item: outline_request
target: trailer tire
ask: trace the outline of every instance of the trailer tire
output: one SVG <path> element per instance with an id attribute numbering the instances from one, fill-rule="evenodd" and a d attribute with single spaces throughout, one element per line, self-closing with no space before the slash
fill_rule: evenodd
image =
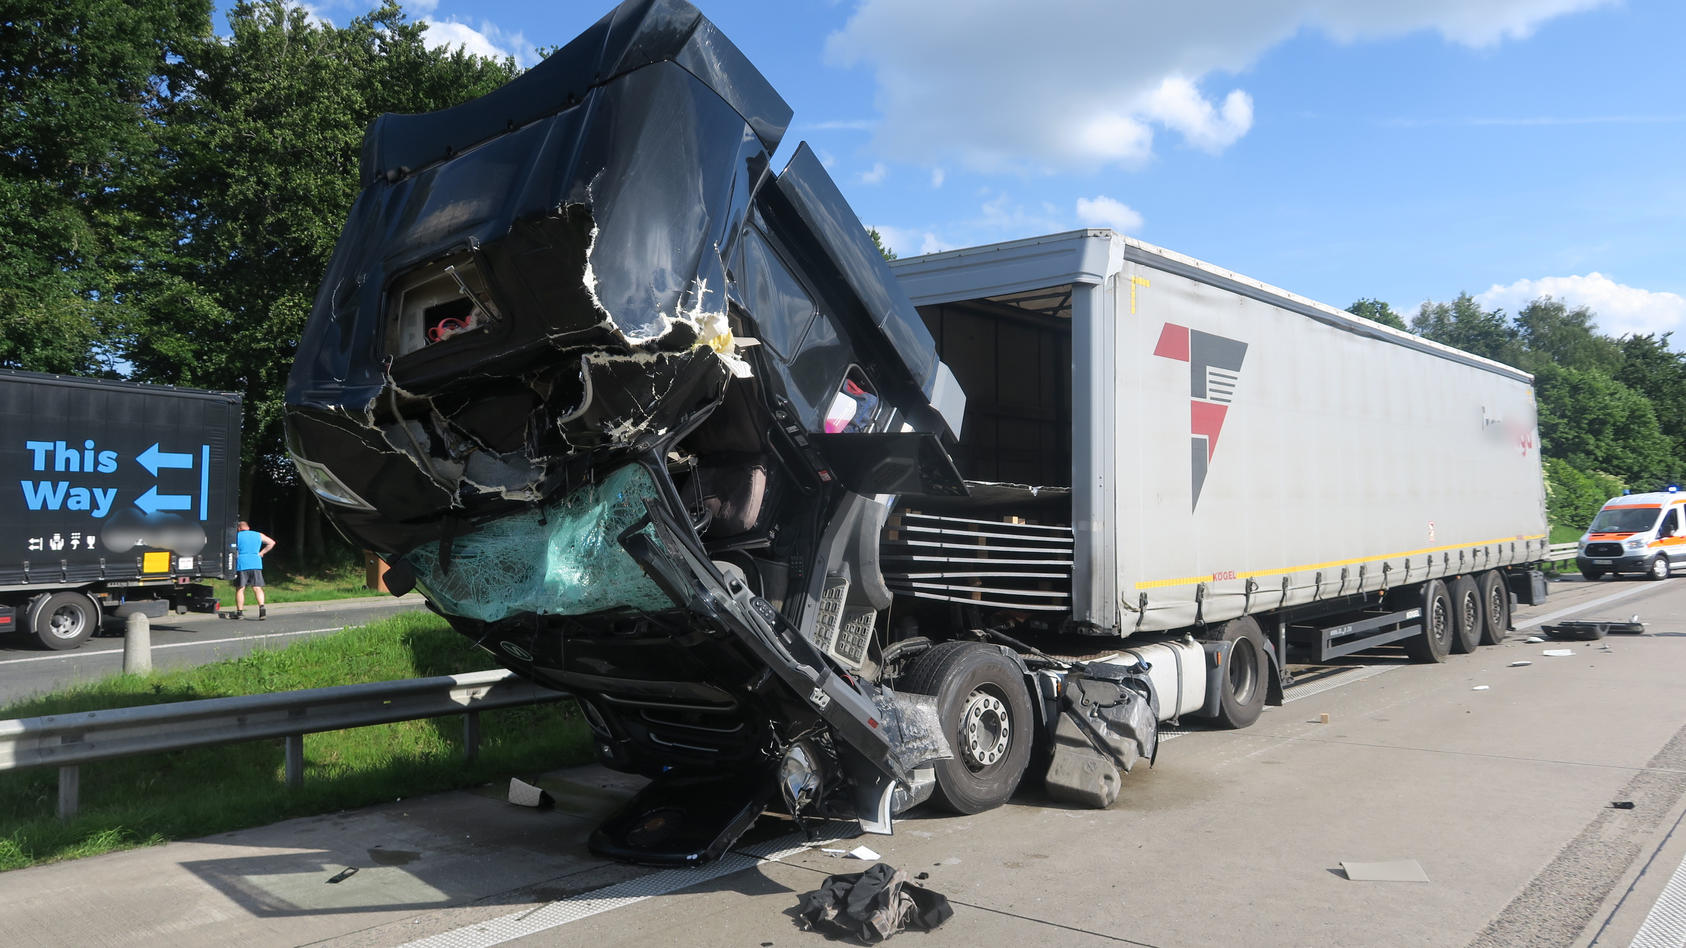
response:
<path id="1" fill-rule="evenodd" d="M 959 814 L 972 814 L 997 807 L 1012 797 L 1028 767 L 1035 735 L 1030 697 L 1020 666 L 999 651 L 980 643 L 942 643 L 918 657 L 900 684 L 905 691 L 936 696 L 941 723 L 955 756 L 935 763 L 936 785 L 932 800 L 940 806 Z"/>
<path id="2" fill-rule="evenodd" d="M 96 603 L 84 593 L 66 591 L 36 597 L 30 604 L 27 615 L 28 629 L 44 647 L 53 650 L 66 650 L 78 647 L 92 636 L 100 625 L 101 613 Z"/>
<path id="3" fill-rule="evenodd" d="M 1230 620 L 1223 628 L 1222 639 L 1229 646 L 1223 651 L 1224 659 L 1218 689 L 1219 699 L 1215 718 L 1222 727 L 1233 729 L 1246 728 L 1255 722 L 1262 712 L 1267 695 L 1270 664 L 1263 634 L 1257 621 L 1250 616 Z"/>
<path id="4" fill-rule="evenodd" d="M 1510 624 L 1510 593 L 1503 574 L 1496 569 L 1482 573 L 1478 580 L 1482 599 L 1483 627 L 1481 641 L 1483 645 L 1496 645 L 1503 642 Z"/>
<path id="5" fill-rule="evenodd" d="M 1445 583 L 1437 579 L 1421 585 L 1421 631 L 1404 642 L 1406 652 L 1416 663 L 1440 663 L 1445 661 L 1449 653 L 1451 641 L 1455 635 L 1452 600 Z"/>
<path id="6" fill-rule="evenodd" d="M 1482 601 L 1476 582 L 1467 575 L 1458 577 L 1448 586 L 1453 608 L 1454 636 L 1451 642 L 1451 652 L 1459 654 L 1473 653 L 1480 644 L 1484 631 Z"/>
<path id="7" fill-rule="evenodd" d="M 1666 554 L 1659 553 L 1648 565 L 1646 573 L 1648 580 L 1657 581 L 1668 579 L 1671 574 L 1671 568 Z"/>

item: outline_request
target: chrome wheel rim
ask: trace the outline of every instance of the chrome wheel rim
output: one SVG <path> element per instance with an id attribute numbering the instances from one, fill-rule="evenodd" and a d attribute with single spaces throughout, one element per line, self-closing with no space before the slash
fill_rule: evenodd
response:
<path id="1" fill-rule="evenodd" d="M 1006 705 L 995 695 L 981 689 L 971 692 L 962 713 L 960 733 L 962 757 L 969 768 L 976 771 L 997 763 L 1004 757 L 1011 742 L 1010 716 Z"/>

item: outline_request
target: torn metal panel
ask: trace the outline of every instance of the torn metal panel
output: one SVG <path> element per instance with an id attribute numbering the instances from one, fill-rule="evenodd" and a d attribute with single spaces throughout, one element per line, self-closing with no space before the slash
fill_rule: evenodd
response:
<path id="1" fill-rule="evenodd" d="M 806 740 L 831 776 L 823 805 L 887 827 L 891 801 L 929 788 L 915 773 L 947 750 L 928 702 L 884 688 L 877 657 L 890 594 L 878 566 L 878 534 L 895 493 L 965 494 L 949 453 L 962 401 L 918 316 L 825 172 L 804 148 L 779 177 L 768 166 L 791 114 L 766 81 L 705 18 L 680 0 L 628 0 L 580 37 L 500 90 L 452 110 L 377 119 L 365 139 L 361 191 L 320 288 L 287 388 L 288 447 L 297 468 L 341 531 L 391 564 L 391 581 L 420 589 L 453 626 L 518 673 L 577 695 L 588 710 L 599 755 L 608 765 L 658 778 L 655 790 L 604 830 L 603 850 L 659 860 L 652 813 L 692 785 L 741 796 L 739 784 L 698 779 L 723 770 L 767 776 L 747 799 L 709 802 L 672 842 L 679 860 L 717 852 L 741 831 L 745 805 L 775 796 L 779 753 Z M 828 578 L 844 577 L 823 647 L 815 643 Z"/>
<path id="2" fill-rule="evenodd" d="M 1112 805 L 1120 790 L 1120 771 L 1127 773 L 1142 759 L 1153 760 L 1157 751 L 1158 698 L 1147 668 L 1140 664 L 1129 666 L 1098 662 L 1076 667 L 1065 677 L 1061 693 L 1061 710 L 1055 725 L 1053 749 L 1045 786 L 1055 799 L 1101 808 Z"/>

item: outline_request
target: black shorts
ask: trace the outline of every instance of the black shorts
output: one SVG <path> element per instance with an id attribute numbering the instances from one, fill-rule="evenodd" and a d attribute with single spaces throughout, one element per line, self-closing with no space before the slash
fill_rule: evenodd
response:
<path id="1" fill-rule="evenodd" d="M 237 588 L 252 587 L 263 587 L 265 584 L 261 568 L 254 570 L 239 570 L 235 583 Z"/>

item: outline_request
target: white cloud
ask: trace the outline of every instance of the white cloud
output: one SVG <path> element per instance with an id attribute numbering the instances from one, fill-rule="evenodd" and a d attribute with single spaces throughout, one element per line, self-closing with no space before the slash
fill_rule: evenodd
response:
<path id="1" fill-rule="evenodd" d="M 951 249 L 955 246 L 941 241 L 933 232 L 882 225 L 870 225 L 877 230 L 884 245 L 900 256 L 922 255 Z"/>
<path id="2" fill-rule="evenodd" d="M 931 185 L 933 189 L 938 189 L 942 187 L 946 178 L 946 172 L 942 167 L 932 168 L 931 175 Z"/>
<path id="3" fill-rule="evenodd" d="M 863 0 L 846 24 L 827 39 L 827 61 L 842 66 L 866 66 L 876 74 L 879 121 L 872 146 L 886 158 L 932 165 L 956 162 L 975 171 L 1045 171 L 1139 165 L 1152 156 L 1156 131 L 1168 131 L 1192 148 L 1219 152 L 1250 130 L 1253 102 L 1246 90 L 1221 88 L 1273 46 L 1304 30 L 1318 30 L 1341 42 L 1373 41 L 1420 31 L 1435 31 L 1447 41 L 1477 48 L 1526 37 L 1553 17 L 1602 6 L 1615 0 L 1211 0 L 1201 3 L 1154 0 L 1045 0 L 1028 6 L 1017 0 Z M 1003 62 L 1022 62 L 1034 57 L 1034 68 L 1001 68 Z"/>
<path id="4" fill-rule="evenodd" d="M 428 48 L 453 50 L 460 47 L 470 54 L 496 59 L 513 57 L 519 66 L 532 66 L 538 59 L 534 48 L 520 31 L 509 32 L 488 21 L 482 20 L 478 28 L 455 20 L 434 20 L 422 18 L 427 27 L 422 39 Z"/>
<path id="5" fill-rule="evenodd" d="M 888 167 L 882 162 L 876 162 L 869 171 L 859 173 L 859 179 L 863 184 L 874 185 L 882 183 L 888 174 Z"/>
<path id="6" fill-rule="evenodd" d="M 1108 227 L 1123 233 L 1138 233 L 1145 223 L 1140 213 L 1122 202 L 1107 196 L 1097 196 L 1093 198 L 1078 198 L 1076 202 L 1076 214 L 1079 220 L 1086 225 L 1098 227 Z"/>
<path id="7" fill-rule="evenodd" d="M 1548 277 L 1537 280 L 1521 279 L 1509 285 L 1495 285 L 1474 298 L 1485 309 L 1501 308 L 1512 315 L 1541 296 L 1550 296 L 1573 308 L 1585 306 L 1596 314 L 1599 331 L 1614 336 L 1686 330 L 1686 297 L 1670 292 L 1657 292 L 1620 284 L 1597 271 L 1581 276 Z"/>

